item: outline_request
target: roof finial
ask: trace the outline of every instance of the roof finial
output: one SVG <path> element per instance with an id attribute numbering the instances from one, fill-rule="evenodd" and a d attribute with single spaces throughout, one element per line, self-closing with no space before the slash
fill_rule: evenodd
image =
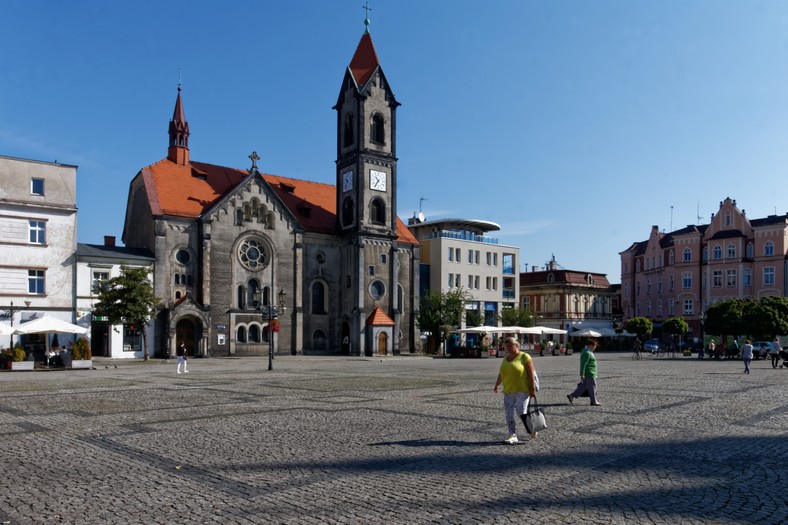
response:
<path id="1" fill-rule="evenodd" d="M 361 6 L 365 9 L 365 21 L 364 19 L 365 29 L 364 34 L 369 34 L 369 29 L 370 21 L 368 16 L 368 12 L 373 9 L 368 7 L 368 2 L 365 2 L 365 6 Z"/>
<path id="2" fill-rule="evenodd" d="M 178 89 L 179 93 L 181 90 L 181 83 L 182 85 L 181 76 L 181 67 L 179 67 L 179 74 Z"/>
<path id="3" fill-rule="evenodd" d="M 252 161 L 252 170 L 256 170 L 257 168 L 257 161 L 261 159 L 260 158 L 257 153 L 256 151 L 253 151 L 251 155 L 249 155 L 249 157 Z"/>

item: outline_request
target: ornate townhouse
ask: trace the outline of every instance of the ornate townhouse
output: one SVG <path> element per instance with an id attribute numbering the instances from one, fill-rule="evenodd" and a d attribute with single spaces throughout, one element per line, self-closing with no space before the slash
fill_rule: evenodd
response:
<path id="1" fill-rule="evenodd" d="M 535 267 L 529 272 L 521 272 L 519 284 L 522 307 L 528 308 L 539 318 L 538 325 L 566 330 L 570 332 L 574 329 L 612 330 L 616 303 L 616 291 L 611 286 L 605 274 L 592 272 L 571 270 L 561 268 L 553 257 L 542 270 Z"/>
<path id="2" fill-rule="evenodd" d="M 707 225 L 693 225 L 668 233 L 660 232 L 657 226 L 653 226 L 648 240 L 637 242 L 621 253 L 621 305 L 625 318 L 643 316 L 653 320 L 657 333 L 662 322 L 671 317 L 682 316 L 690 324 L 691 336 L 700 336 L 702 315 L 710 304 L 732 298 L 754 298 L 786 295 L 786 257 L 788 253 L 788 214 L 749 220 L 744 210 L 738 208 L 735 200 L 726 197 Z"/>
<path id="3" fill-rule="evenodd" d="M 391 355 L 415 350 L 414 312 L 417 300 L 420 245 L 397 215 L 396 111 L 399 104 L 382 69 L 369 32 L 365 31 L 344 74 L 335 105 L 337 148 L 334 185 L 262 173 L 257 164 L 259 157 L 253 152 L 248 171 L 191 160 L 189 145 L 190 132 L 179 87 L 169 134 L 168 157 L 142 168 L 130 183 L 123 239 L 126 247 L 150 250 L 155 258 L 154 290 L 162 301 L 155 321 L 154 353 L 172 355 L 182 340 L 193 355 L 261 355 L 273 345 L 275 353 L 333 353 Z"/>

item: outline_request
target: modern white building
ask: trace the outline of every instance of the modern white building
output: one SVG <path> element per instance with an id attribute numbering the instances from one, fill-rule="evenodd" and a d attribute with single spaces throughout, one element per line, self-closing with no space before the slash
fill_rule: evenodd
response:
<path id="1" fill-rule="evenodd" d="M 485 235 L 490 232 L 500 230 L 500 226 L 493 222 L 479 220 L 451 218 L 426 221 L 421 216 L 409 219 L 408 228 L 421 244 L 420 297 L 430 290 L 448 291 L 462 287 L 472 298 L 466 305 L 466 310 L 476 310 L 481 314 L 486 326 L 499 326 L 498 317 L 502 309 L 516 307 L 519 303 L 518 271 L 520 255 L 518 247 L 499 244 L 498 239 Z"/>
<path id="2" fill-rule="evenodd" d="M 152 283 L 155 258 L 149 250 L 120 247 L 115 245 L 115 236 L 105 236 L 104 245 L 78 244 L 76 252 L 76 303 L 78 324 L 89 328 L 93 356 L 105 356 L 115 358 L 143 358 L 141 327 L 130 325 L 111 325 L 105 320 L 93 315 L 92 310 L 98 299 L 95 292 L 95 287 L 103 282 L 120 275 L 122 266 L 133 267 L 147 267 L 150 271 L 150 278 Z M 152 355 L 153 328 L 152 324 L 146 327 L 146 335 L 149 342 L 149 355 Z"/>
<path id="3" fill-rule="evenodd" d="M 0 156 L 0 321 L 12 323 L 17 326 L 21 323 L 46 314 L 68 322 L 75 322 L 74 297 L 75 267 L 73 260 L 77 242 L 76 166 L 4 156 Z M 23 342 L 26 349 L 42 359 L 46 343 L 45 334 L 24 335 Z M 0 346 L 9 346 L 11 336 L 0 336 Z M 58 344 L 65 345 L 68 341 L 61 339 Z"/>

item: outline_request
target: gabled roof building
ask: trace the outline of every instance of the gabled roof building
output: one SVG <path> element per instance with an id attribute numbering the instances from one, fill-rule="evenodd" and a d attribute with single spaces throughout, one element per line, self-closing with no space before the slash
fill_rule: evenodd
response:
<path id="1" fill-rule="evenodd" d="M 345 72 L 335 107 L 337 113 L 335 185 L 296 179 L 260 172 L 257 153 L 252 152 L 250 169 L 232 168 L 191 160 L 189 133 L 180 86 L 170 127 L 167 157 L 141 169 L 130 183 L 123 239 L 127 247 L 150 249 L 155 258 L 154 292 L 162 301 L 156 321 L 154 344 L 156 353 L 171 355 L 182 341 L 191 355 L 260 355 L 272 349 L 278 353 L 330 353 L 392 355 L 415 350 L 414 306 L 418 289 L 419 244 L 397 216 L 396 98 L 382 69 L 369 32 L 365 31 Z"/>
<path id="2" fill-rule="evenodd" d="M 767 296 L 786 296 L 786 278 L 788 251 L 788 213 L 750 220 L 744 211 L 738 208 L 735 200 L 728 198 L 720 202 L 718 210 L 706 225 L 690 225 L 672 232 L 660 232 L 658 226 L 653 226 L 648 239 L 634 243 L 621 253 L 621 305 L 625 319 L 641 316 L 651 319 L 658 335 L 662 322 L 669 318 L 681 316 L 689 323 L 692 337 L 701 336 L 701 323 L 703 314 L 710 305 L 730 298 L 757 298 Z"/>

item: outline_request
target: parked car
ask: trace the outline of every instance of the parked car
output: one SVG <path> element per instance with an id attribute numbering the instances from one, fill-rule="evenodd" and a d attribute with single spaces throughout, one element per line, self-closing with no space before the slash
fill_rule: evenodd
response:
<path id="1" fill-rule="evenodd" d="M 659 350 L 660 347 L 658 339 L 648 339 L 644 344 L 644 351 L 650 352 L 655 355 Z"/>
<path id="2" fill-rule="evenodd" d="M 772 347 L 772 343 L 768 341 L 756 341 L 751 343 L 753 347 L 753 358 L 755 359 L 766 358 L 769 352 Z"/>

